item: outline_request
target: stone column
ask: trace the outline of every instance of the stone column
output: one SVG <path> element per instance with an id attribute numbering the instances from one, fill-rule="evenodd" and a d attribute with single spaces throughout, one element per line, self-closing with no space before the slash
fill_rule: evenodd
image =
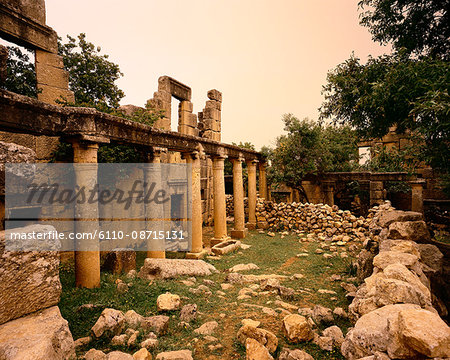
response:
<path id="1" fill-rule="evenodd" d="M 224 161 L 227 156 L 215 156 L 213 159 L 213 182 L 214 194 L 213 192 L 214 200 L 214 237 L 211 241 L 211 247 L 225 240 L 230 239 L 227 235 L 226 212 L 225 186 L 224 177 Z"/>
<path id="2" fill-rule="evenodd" d="M 249 220 L 247 224 L 248 229 L 252 230 L 256 228 L 256 205 L 257 199 L 256 176 L 256 166 L 258 162 L 257 160 L 246 161 L 248 170 L 248 200 L 249 216 Z"/>
<path id="3" fill-rule="evenodd" d="M 231 236 L 238 239 L 245 238 L 247 231 L 245 227 L 244 195 L 243 183 L 242 170 L 242 158 L 236 159 L 231 159 L 233 166 L 233 189 L 234 211 L 234 228 L 231 232 Z"/>
<path id="4" fill-rule="evenodd" d="M 203 221 L 202 214 L 201 185 L 201 173 L 200 154 L 197 152 L 183 153 L 186 163 L 191 165 L 192 177 L 192 199 L 191 197 L 192 205 L 191 209 L 192 229 L 191 231 L 192 235 L 192 247 L 191 252 L 186 254 L 186 258 L 191 259 L 199 259 L 203 251 L 203 242 L 202 225 Z"/>
<path id="5" fill-rule="evenodd" d="M 98 237 L 89 240 L 85 239 L 79 241 L 75 240 L 75 274 L 77 287 L 94 288 L 100 286 L 100 249 Z M 81 143 L 77 141 L 72 142 L 74 153 L 74 164 L 84 164 L 80 166 L 75 165 L 76 184 L 80 187 L 85 186 L 89 189 L 93 189 L 97 182 L 97 160 L 98 144 L 88 143 Z M 77 217 L 80 221 L 75 221 L 75 233 L 89 233 L 93 234 L 98 227 L 98 204 L 90 204 L 86 203 L 80 204 L 77 203 L 75 209 Z"/>
<path id="6" fill-rule="evenodd" d="M 161 163 L 161 153 L 162 149 L 158 148 L 154 148 L 152 153 L 150 153 L 148 159 L 150 164 L 156 164 L 152 166 L 145 167 L 145 181 L 148 185 L 146 191 L 147 192 L 152 183 L 161 184 L 161 168 L 159 164 Z M 151 219 L 160 219 L 163 218 L 163 209 L 159 206 L 151 203 L 146 205 L 146 218 L 150 219 L 147 223 L 147 230 L 153 231 L 157 231 L 162 230 L 163 221 L 155 221 Z M 147 258 L 165 258 L 166 254 L 164 250 L 149 250 L 158 247 L 150 238 L 147 243 Z"/>
<path id="7" fill-rule="evenodd" d="M 371 179 L 370 184 L 370 207 L 372 207 L 376 205 L 382 204 L 384 200 L 383 189 L 383 181 L 372 181 Z"/>
<path id="8" fill-rule="evenodd" d="M 425 182 L 426 181 L 420 180 L 416 180 L 418 181 L 411 181 L 410 184 L 412 189 L 411 210 L 412 211 L 419 212 L 423 213 L 423 186 Z"/>
<path id="9" fill-rule="evenodd" d="M 324 195 L 324 200 L 326 205 L 333 206 L 334 204 L 334 182 L 325 182 L 323 183 Z"/>
<path id="10" fill-rule="evenodd" d="M 43 50 L 35 49 L 35 65 L 37 84 L 37 88 L 42 91 L 38 94 L 38 100 L 52 104 L 59 104 L 55 101 L 64 99 L 72 103 L 75 101 L 73 92 L 68 89 L 69 85 L 69 76 L 68 72 L 64 70 L 63 60 L 61 56 Z"/>
<path id="11" fill-rule="evenodd" d="M 259 166 L 259 194 L 260 198 L 265 199 L 267 199 L 267 191 L 266 172 L 265 163 L 260 163 Z"/>

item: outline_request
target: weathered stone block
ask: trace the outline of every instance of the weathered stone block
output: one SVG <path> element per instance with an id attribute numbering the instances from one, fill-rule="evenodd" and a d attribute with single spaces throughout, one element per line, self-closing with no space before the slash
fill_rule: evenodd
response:
<path id="1" fill-rule="evenodd" d="M 22 16 L 28 18 L 41 24 L 45 25 L 46 20 L 45 5 L 45 0 L 32 0 L 34 1 L 26 0 L 9 0 L 4 2 L 5 6 L 10 9 L 18 13 Z"/>
<path id="2" fill-rule="evenodd" d="M 0 326 L 0 359 L 5 360 L 67 360 L 76 358 L 74 343 L 67 321 L 63 319 L 57 306 L 54 306 L 45 310 L 9 322 Z"/>
<path id="3" fill-rule="evenodd" d="M 38 89 L 42 90 L 38 95 L 38 100 L 50 104 L 58 105 L 56 100 L 61 100 L 59 101 L 65 100 L 69 102 L 74 103 L 75 102 L 74 93 L 69 90 L 56 87 L 43 84 L 38 84 Z"/>
<path id="4" fill-rule="evenodd" d="M 199 131 L 197 128 L 186 125 L 179 125 L 178 128 L 178 132 L 179 132 L 186 135 L 199 136 Z"/>
<path id="5" fill-rule="evenodd" d="M 57 43 L 57 35 L 55 31 L 49 27 L 45 25 L 45 10 L 41 10 L 39 17 L 37 11 L 35 11 L 38 7 L 32 5 L 36 2 L 27 0 L 13 1 L 11 0 L 6 2 L 4 1 L 0 3 L 0 30 L 16 40 L 20 40 L 31 47 L 45 50 L 56 54 L 58 50 Z M 38 3 L 43 3 L 43 0 L 39 0 Z M 37 18 L 32 20 L 31 16 Z"/>
<path id="6" fill-rule="evenodd" d="M 220 130 L 220 124 L 217 120 L 213 119 L 204 119 L 203 122 L 205 130 L 212 130 L 216 132 L 219 132 Z"/>
<path id="7" fill-rule="evenodd" d="M 192 113 L 193 111 L 193 103 L 189 101 L 181 101 L 179 105 L 179 111 L 186 111 Z"/>
<path id="8" fill-rule="evenodd" d="M 220 91 L 213 89 L 208 91 L 207 95 L 210 100 L 215 100 L 221 102 L 222 102 L 222 93 Z"/>
<path id="9" fill-rule="evenodd" d="M 197 127 L 197 116 L 194 114 L 190 112 L 185 111 L 181 111 L 180 113 L 179 111 L 179 125 L 187 125 L 193 127 Z"/>
<path id="10" fill-rule="evenodd" d="M 214 100 L 207 100 L 206 103 L 205 107 L 215 109 L 221 111 L 221 102 Z"/>
<path id="11" fill-rule="evenodd" d="M 64 69 L 63 57 L 57 54 L 45 51 L 41 51 L 37 50 L 35 56 L 36 66 L 44 64 L 50 66 L 61 69 Z"/>
<path id="12" fill-rule="evenodd" d="M 204 119 L 210 119 L 219 120 L 220 118 L 220 111 L 216 109 L 210 108 L 205 108 L 203 111 L 203 115 Z"/>
<path id="13" fill-rule="evenodd" d="M 39 252 L 35 251 L 27 252 L 12 252 L 5 249 L 5 232 L 1 231 L 0 237 L 0 324 L 48 307 L 55 305 L 59 302 L 61 291 L 61 285 L 59 277 L 59 255 L 57 251 L 51 251 Z M 34 225 L 19 229 L 25 233 L 35 232 L 38 233 L 46 233 L 56 230 L 51 226 Z M 55 246 L 59 248 L 59 241 L 55 241 Z"/>
<path id="14" fill-rule="evenodd" d="M 191 276 L 208 276 L 217 271 L 214 266 L 201 260 L 163 259 L 147 258 L 138 275 L 141 279 L 151 280 L 157 278 L 165 279 L 172 278 L 184 275 Z"/>
<path id="15" fill-rule="evenodd" d="M 395 222 L 390 225 L 389 228 L 387 237 L 390 239 L 401 239 L 414 241 L 423 243 L 429 241 L 431 237 L 426 224 L 424 221 L 407 221 L 405 222 Z"/>
<path id="16" fill-rule="evenodd" d="M 55 151 L 57 150 L 60 143 L 59 141 L 59 137 L 55 137 L 39 136 L 40 137 L 36 137 L 36 155 L 38 159 L 43 160 L 50 159 Z"/>

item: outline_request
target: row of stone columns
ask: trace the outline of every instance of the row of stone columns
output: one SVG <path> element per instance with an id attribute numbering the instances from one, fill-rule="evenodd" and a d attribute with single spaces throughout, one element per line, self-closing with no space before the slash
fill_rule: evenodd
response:
<path id="1" fill-rule="evenodd" d="M 233 166 L 234 212 L 235 223 L 231 235 L 235 238 L 245 238 L 248 228 L 252 229 L 256 227 L 256 198 L 257 194 L 256 181 L 257 161 L 247 161 L 248 173 L 248 189 L 249 221 L 245 227 L 244 194 L 242 167 L 243 158 L 231 158 Z M 200 166 L 200 154 L 196 152 L 183 153 L 186 163 L 191 165 L 192 191 L 192 235 L 192 252 L 187 254 L 187 258 L 198 258 L 203 251 L 201 183 Z M 75 261 L 76 285 L 81 287 L 92 288 L 100 286 L 100 252 L 98 239 L 93 239 L 91 243 L 85 243 L 76 244 Z M 224 162 L 227 157 L 218 155 L 213 157 L 214 216 L 214 237 L 211 242 L 211 246 L 229 239 L 227 232 L 224 172 Z M 97 164 L 97 157 L 98 145 L 91 143 L 82 143 L 73 140 L 74 158 L 74 163 L 86 163 Z M 98 226 L 94 220 L 98 218 L 98 208 L 91 206 L 85 207 L 81 205 L 77 207 L 77 216 L 86 221 L 76 221 L 76 232 L 90 232 L 94 226 Z M 84 167 L 76 169 L 76 182 L 80 186 L 97 181 L 97 165 L 90 167 Z M 157 167 L 149 167 L 144 174 L 149 183 L 160 181 L 161 174 Z M 148 159 L 149 163 L 156 164 L 161 163 L 161 149 L 154 148 Z M 260 163 L 260 191 L 262 197 L 266 196 L 265 169 Z M 165 251 L 159 249 L 147 251 L 147 257 L 158 258 L 165 258 Z M 146 217 L 153 219 L 163 218 L 161 214 L 153 213 L 158 210 L 151 207 L 146 210 Z"/>

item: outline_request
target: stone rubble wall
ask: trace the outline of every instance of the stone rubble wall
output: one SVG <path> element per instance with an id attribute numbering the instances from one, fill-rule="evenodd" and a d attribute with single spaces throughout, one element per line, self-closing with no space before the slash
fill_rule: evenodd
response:
<path id="1" fill-rule="evenodd" d="M 356 236 L 362 239 L 368 234 L 369 228 L 369 223 L 367 219 L 363 217 L 356 217 L 347 210 L 341 210 L 336 206 L 332 206 L 322 204 L 302 203 L 277 203 L 261 199 L 257 199 L 256 215 L 258 228 L 267 229 L 271 231 L 278 231 L 293 230 L 310 233 L 319 234 L 328 237 L 334 238 L 333 240 L 340 241 L 335 237 L 347 237 Z"/>
<path id="2" fill-rule="evenodd" d="M 450 354 L 450 329 L 440 316 L 448 315 L 446 307 L 433 292 L 436 279 L 442 272 L 443 256 L 437 247 L 427 243 L 431 238 L 421 213 L 398 211 L 391 207 L 391 203 L 387 202 L 370 210 L 369 216 L 371 237 L 366 241 L 356 263 L 358 280 L 362 281 L 349 308 L 349 317 L 356 324 L 347 334 L 341 348 L 342 353 L 348 360 L 361 359 L 369 360 L 376 359 L 401 359 L 444 358 Z"/>
<path id="3" fill-rule="evenodd" d="M 234 216 L 234 200 L 233 195 L 226 195 L 226 211 L 227 217 L 231 217 L 232 219 Z M 248 197 L 244 197 L 244 209 L 245 215 L 248 219 Z"/>

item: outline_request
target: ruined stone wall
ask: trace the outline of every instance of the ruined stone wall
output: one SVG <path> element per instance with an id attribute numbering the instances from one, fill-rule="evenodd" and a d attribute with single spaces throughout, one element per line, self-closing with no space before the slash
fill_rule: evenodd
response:
<path id="1" fill-rule="evenodd" d="M 364 243 L 364 248 L 358 257 L 357 266 L 357 277 L 361 284 L 357 290 L 349 307 L 349 315 L 355 326 L 347 334 L 341 348 L 342 354 L 348 359 L 358 359 L 368 356 L 376 355 L 380 358 L 392 359 L 435 358 L 447 356 L 450 351 L 450 329 L 440 316 L 448 316 L 447 308 L 442 300 L 442 286 L 443 256 L 437 247 L 429 243 L 430 235 L 420 213 L 397 211 L 388 202 L 371 210 L 370 219 L 371 240 Z"/>
<path id="2" fill-rule="evenodd" d="M 222 93 L 217 90 L 210 90 L 207 94 L 209 99 L 206 103 L 205 107 L 202 112 L 198 112 L 198 118 L 199 120 L 198 127 L 200 131 L 200 135 L 205 138 L 221 142 L 221 120 L 222 98 Z"/>

